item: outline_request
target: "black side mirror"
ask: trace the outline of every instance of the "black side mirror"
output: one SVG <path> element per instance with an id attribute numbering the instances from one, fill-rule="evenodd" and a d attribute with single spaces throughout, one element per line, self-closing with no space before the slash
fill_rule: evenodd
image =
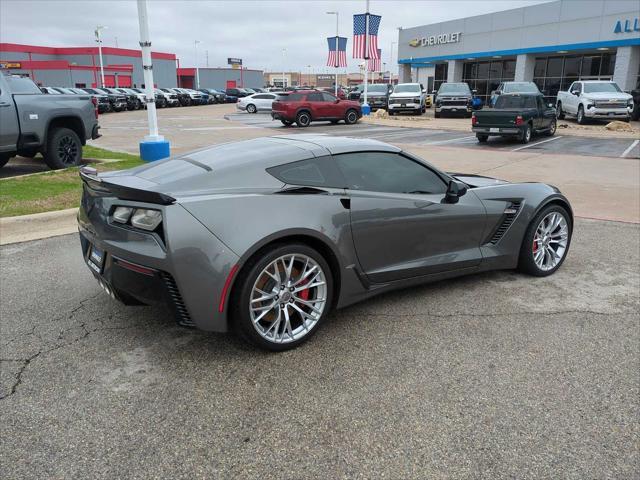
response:
<path id="1" fill-rule="evenodd" d="M 573 90 L 571 93 L 576 96 L 579 96 L 580 92 L 577 90 Z"/>
<path id="2" fill-rule="evenodd" d="M 451 180 L 448 185 L 446 193 L 445 198 L 446 203 L 457 203 L 460 197 L 464 196 L 467 192 L 467 186 L 463 183 L 455 180 Z"/>

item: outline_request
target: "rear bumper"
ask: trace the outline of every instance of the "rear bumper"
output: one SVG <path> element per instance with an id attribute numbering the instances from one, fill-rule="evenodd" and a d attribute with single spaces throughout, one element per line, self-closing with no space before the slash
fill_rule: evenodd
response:
<path id="1" fill-rule="evenodd" d="M 180 325 L 190 326 L 209 331 L 225 332 L 228 328 L 227 322 L 228 298 L 222 299 L 225 283 L 239 257 L 234 253 L 180 205 L 152 206 L 163 211 L 164 239 L 155 234 L 147 233 L 111 224 L 107 213 L 116 205 L 137 207 L 150 205 L 120 200 L 113 197 L 102 197 L 93 204 L 85 195 L 78 216 L 82 253 L 88 268 L 97 280 L 107 286 L 116 298 L 128 304 L 136 303 L 168 305 Z M 96 270 L 88 261 L 91 246 L 95 246 L 103 252 L 104 261 Z M 91 205 L 87 211 L 84 204 Z"/>
<path id="2" fill-rule="evenodd" d="M 520 135 L 522 131 L 520 128 L 512 127 L 473 127 L 472 130 L 474 133 L 479 134 L 490 136 L 515 136 Z"/>
<path id="3" fill-rule="evenodd" d="M 271 111 L 271 116 L 273 120 L 279 120 L 292 121 L 292 123 L 295 119 L 290 118 L 282 112 L 276 111 Z"/>

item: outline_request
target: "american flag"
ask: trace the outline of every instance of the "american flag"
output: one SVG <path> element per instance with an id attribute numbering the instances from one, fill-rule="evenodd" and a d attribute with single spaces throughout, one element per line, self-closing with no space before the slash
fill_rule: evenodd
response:
<path id="1" fill-rule="evenodd" d="M 381 53 L 381 49 L 377 49 L 377 58 L 371 58 L 367 60 L 368 70 L 370 72 L 379 72 L 382 70 L 381 66 L 381 57 L 382 57 Z"/>
<path id="2" fill-rule="evenodd" d="M 329 53 L 327 62 L 327 66 L 334 67 L 347 67 L 346 49 L 347 39 L 346 37 L 329 37 L 327 38 Z M 337 43 L 337 56 L 336 53 L 336 41 Z"/>
<path id="3" fill-rule="evenodd" d="M 377 39 L 381 16 L 373 15 L 367 13 L 354 15 L 353 53 L 353 58 L 361 58 L 365 59 L 374 58 L 378 58 Z M 368 19 L 368 36 L 367 33 L 367 17 Z"/>

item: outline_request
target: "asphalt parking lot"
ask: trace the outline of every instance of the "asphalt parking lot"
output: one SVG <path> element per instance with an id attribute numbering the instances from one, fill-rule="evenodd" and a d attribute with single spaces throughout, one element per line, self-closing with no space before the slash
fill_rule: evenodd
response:
<path id="1" fill-rule="evenodd" d="M 0 248 L 2 345 L 2 440 L 0 448 L 2 478 L 118 478 L 125 472 L 132 478 L 636 478 L 640 467 L 637 453 L 640 344 L 639 290 L 640 232 L 638 225 L 578 220 L 572 248 L 562 269 L 555 276 L 539 279 L 508 271 L 473 276 L 389 294 L 333 314 L 326 326 L 303 348 L 277 355 L 254 351 L 229 336 L 209 334 L 178 328 L 165 311 L 147 307 L 124 307 L 114 303 L 96 284 L 82 260 L 76 234 Z"/>
<path id="2" fill-rule="evenodd" d="M 640 161 L 629 155 L 621 159 L 620 142 L 597 140 L 610 155 L 580 154 L 576 145 L 590 138 L 565 137 L 520 151 L 515 143 L 493 149 L 470 142 L 459 143 L 465 132 L 387 127 L 375 125 L 333 126 L 318 124 L 306 129 L 260 126 L 266 115 L 236 115 L 229 105 L 160 110 L 161 128 L 177 154 L 219 142 L 283 133 L 326 133 L 377 138 L 411 149 L 443 168 L 496 175 L 506 179 L 554 182 L 567 194 L 579 216 L 624 221 L 577 219 L 573 242 L 564 266 L 550 278 L 532 278 L 510 271 L 487 273 L 391 293 L 335 313 L 310 342 L 293 351 L 271 355 L 248 347 L 229 335 L 218 335 L 180 328 L 163 308 L 120 306 L 103 293 L 84 264 L 76 234 L 0 247 L 0 372 L 0 478 L 121 478 L 124 471 L 129 478 L 385 478 L 396 479 L 449 478 L 637 478 L 640 465 L 638 450 L 640 403 Z M 143 111 L 103 117 L 104 136 L 95 145 L 134 153 L 145 130 Z M 574 142 L 572 153 L 549 149 Z"/>
<path id="3" fill-rule="evenodd" d="M 640 159 L 640 143 L 634 139 L 618 138 L 579 137 L 567 135 L 560 129 L 554 137 L 534 137 L 529 144 L 523 145 L 512 139 L 491 137 L 487 143 L 481 145 L 471 131 L 466 132 L 446 130 L 372 125 L 361 123 L 350 126 L 342 125 L 336 126 L 326 122 L 312 123 L 310 127 L 300 129 L 294 126 L 285 128 L 280 122 L 273 121 L 268 113 L 249 114 L 245 113 L 233 113 L 225 116 L 230 120 L 261 128 L 270 128 L 280 132 L 324 133 L 331 135 L 343 135 L 372 138 L 391 143 L 408 143 L 418 145 L 448 145 L 481 150 L 519 151 L 532 149 L 541 153 L 596 156 Z"/>

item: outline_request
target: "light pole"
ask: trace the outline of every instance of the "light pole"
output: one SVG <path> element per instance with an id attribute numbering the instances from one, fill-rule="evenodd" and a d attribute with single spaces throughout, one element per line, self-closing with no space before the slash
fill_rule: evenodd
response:
<path id="1" fill-rule="evenodd" d="M 198 40 L 194 40 L 194 48 L 195 68 L 195 89 L 198 90 L 199 88 L 199 70 L 198 65 L 197 48 L 199 43 L 202 43 Z"/>
<path id="2" fill-rule="evenodd" d="M 310 86 L 311 86 L 311 70 L 312 66 L 311 65 L 307 65 L 308 70 L 307 85 Z"/>
<path id="3" fill-rule="evenodd" d="M 285 75 L 285 65 L 286 59 L 285 61 L 286 53 L 286 48 L 282 48 L 283 61 L 282 70 L 282 85 L 283 91 L 285 88 L 285 84 L 286 80 Z"/>
<path id="4" fill-rule="evenodd" d="M 391 79 L 393 74 L 394 56 L 394 45 L 398 44 L 396 43 L 398 42 L 391 42 L 390 55 L 390 77 Z"/>
<path id="5" fill-rule="evenodd" d="M 325 13 L 336 16 L 336 29 L 335 52 L 335 59 L 336 65 L 333 66 L 336 68 L 335 75 L 335 92 L 336 98 L 338 93 L 338 59 L 339 27 L 339 11 L 331 11 Z"/>
<path id="6" fill-rule="evenodd" d="M 101 77 L 101 87 L 105 87 L 104 71 L 102 51 L 102 44 L 101 31 L 109 27 L 98 25 L 95 30 L 96 41 L 98 44 L 99 54 L 99 58 Z"/>
<path id="7" fill-rule="evenodd" d="M 140 143 L 140 155 L 143 161 L 153 161 L 162 159 L 170 156 L 170 147 L 169 142 L 159 135 L 155 101 L 153 73 L 152 69 L 151 46 L 146 0 L 137 0 L 137 5 L 140 35 L 140 44 L 142 52 L 142 59 L 144 79 L 145 101 L 147 109 L 148 122 L 149 126 L 149 135 L 144 138 Z"/>

